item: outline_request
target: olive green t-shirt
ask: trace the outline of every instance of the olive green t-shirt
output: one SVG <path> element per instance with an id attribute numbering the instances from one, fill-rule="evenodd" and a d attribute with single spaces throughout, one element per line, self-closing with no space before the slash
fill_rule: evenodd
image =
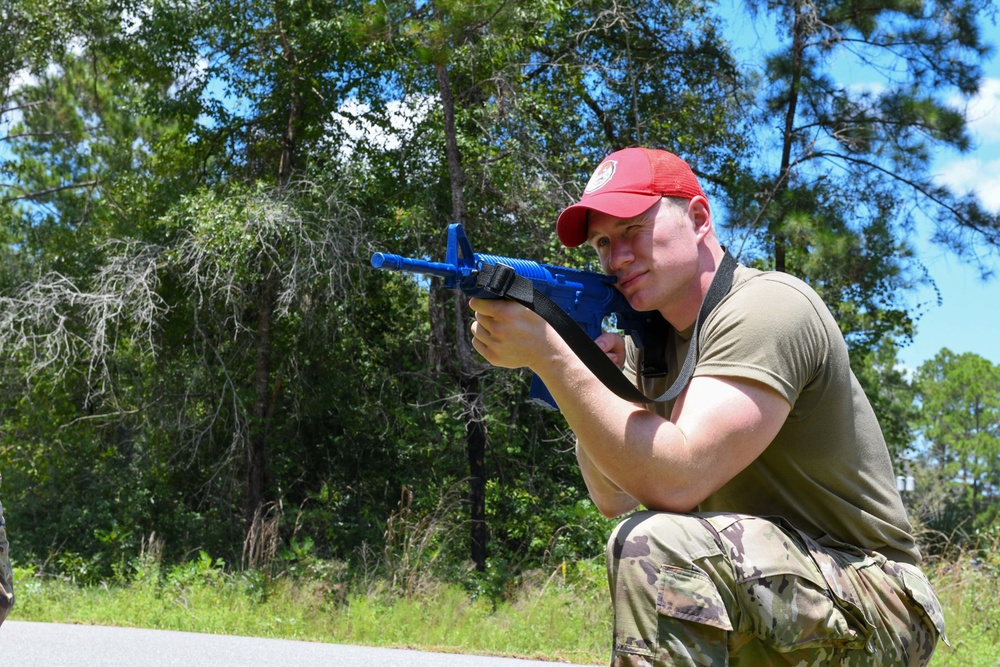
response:
<path id="1" fill-rule="evenodd" d="M 697 507 L 702 512 L 724 511 L 764 516 L 779 516 L 826 546 L 850 545 L 879 552 L 893 560 L 916 564 L 921 560 L 896 484 L 890 457 L 875 413 L 851 369 L 846 343 L 828 308 L 806 283 L 782 273 L 762 272 L 739 265 L 732 289 L 700 326 L 698 359 L 693 375 L 741 378 L 760 382 L 778 392 L 793 408 L 774 440 L 754 462 Z M 672 383 L 687 351 L 691 331 L 675 333 L 667 341 L 668 374 L 660 378 L 643 378 L 642 389 L 648 396 L 659 396 Z M 625 371 L 634 381 L 643 354 L 629 342 Z M 648 408 L 668 418 L 673 405 L 659 404 Z"/>

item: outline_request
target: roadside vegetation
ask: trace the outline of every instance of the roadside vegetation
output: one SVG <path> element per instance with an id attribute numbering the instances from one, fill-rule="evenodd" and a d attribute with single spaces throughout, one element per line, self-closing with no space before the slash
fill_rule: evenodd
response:
<path id="1" fill-rule="evenodd" d="M 527 572 L 501 594 L 486 594 L 483 577 L 470 570 L 459 581 L 442 579 L 440 573 L 412 573 L 406 584 L 380 573 L 374 576 L 352 575 L 345 564 L 290 552 L 274 563 L 274 573 L 236 570 L 203 552 L 182 565 L 162 566 L 155 551 L 137 556 L 109 580 L 82 586 L 68 576 L 49 576 L 27 568 L 16 568 L 18 602 L 10 618 L 17 620 L 111 625 L 516 657 L 581 664 L 607 663 L 611 622 L 603 560 L 578 561 Z M 944 607 L 951 647 L 940 644 L 931 665 L 958 667 L 995 667 L 1000 661 L 1000 539 L 983 534 L 980 546 L 930 561 L 926 567 Z"/>
<path id="2" fill-rule="evenodd" d="M 1000 598 L 1000 563 L 994 542 L 987 558 L 966 555 L 951 561 L 939 562 L 930 574 L 945 611 L 946 627 L 951 647 L 940 645 L 931 664 L 936 666 L 969 667 L 988 667 L 1000 664 L 1000 606 L 996 603 Z"/>
<path id="3" fill-rule="evenodd" d="M 66 577 L 51 577 L 16 568 L 18 602 L 11 620 L 98 624 L 453 652 L 511 656 L 586 664 L 605 663 L 610 629 L 602 562 L 590 561 L 560 564 L 551 571 L 529 572 L 501 598 L 474 593 L 467 585 L 426 577 L 405 591 L 383 578 L 349 577 L 342 563 L 311 561 L 308 568 L 267 576 L 258 571 L 235 571 L 204 553 L 184 564 L 162 569 L 149 555 L 137 559 L 115 580 L 83 586 Z"/>

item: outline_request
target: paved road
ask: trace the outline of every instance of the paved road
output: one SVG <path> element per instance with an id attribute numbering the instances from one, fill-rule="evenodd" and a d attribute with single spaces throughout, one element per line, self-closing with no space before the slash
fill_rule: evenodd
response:
<path id="1" fill-rule="evenodd" d="M 127 628 L 6 621 L 0 629 L 0 667 L 301 667 L 305 666 L 358 667 L 380 666 L 391 667 L 542 667 L 567 664 L 502 658 L 363 647 L 344 645 Z"/>

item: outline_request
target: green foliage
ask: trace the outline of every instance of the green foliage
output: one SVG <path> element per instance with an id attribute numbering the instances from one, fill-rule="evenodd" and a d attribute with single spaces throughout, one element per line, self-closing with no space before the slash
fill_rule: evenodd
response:
<path id="1" fill-rule="evenodd" d="M 90 623 L 453 652 L 497 655 L 596 665 L 606 660 L 612 630 L 604 564 L 597 559 L 562 562 L 528 572 L 500 598 L 475 597 L 456 585 L 425 577 L 425 587 L 406 595 L 386 581 L 369 578 L 354 581 L 339 562 L 327 562 L 312 573 L 284 574 L 268 580 L 250 573 L 235 573 L 204 553 L 164 571 L 152 550 L 135 559 L 123 578 L 106 585 L 82 586 L 61 578 L 43 577 L 29 567 L 13 568 L 18 601 L 11 614 L 13 620 Z M 999 552 L 996 533 L 983 536 L 979 550 L 957 553 L 926 568 L 943 605 L 950 647 L 940 642 L 930 664 L 934 666 L 990 666 L 1000 657 L 1000 611 L 995 603 L 1000 592 Z M 269 614 L 259 613 L 265 604 Z"/>
<path id="2" fill-rule="evenodd" d="M 1000 657 L 1000 613 L 995 602 L 1000 592 L 1000 539 L 995 526 L 989 530 L 981 531 L 968 549 L 954 544 L 948 558 L 939 561 L 931 572 L 931 578 L 945 612 L 946 630 L 952 647 L 940 645 L 931 663 L 934 667 L 956 665 L 982 667 L 993 665 Z"/>
<path id="3" fill-rule="evenodd" d="M 920 407 L 919 416 L 915 421 L 919 434 L 917 459 L 926 472 L 920 477 L 923 488 L 920 509 L 929 527 L 955 539 L 963 537 L 971 541 L 979 531 L 994 531 L 1000 504 L 1000 374 L 999 367 L 973 353 L 956 354 L 943 348 L 935 358 L 924 363 L 913 380 Z"/>
<path id="4" fill-rule="evenodd" d="M 29 568 L 14 568 L 18 599 L 11 618 L 24 621 L 77 622 L 290 639 L 515 656 L 593 664 L 603 659 L 610 630 L 603 565 L 593 561 L 569 562 L 550 570 L 534 570 L 503 599 L 474 598 L 461 587 L 428 577 L 420 590 L 406 595 L 386 580 L 365 579 L 352 581 L 340 562 L 316 562 L 312 572 L 284 573 L 266 581 L 252 573 L 235 573 L 205 553 L 167 569 L 160 567 L 152 551 L 133 561 L 126 577 L 106 585 L 80 586 L 65 579 L 40 576 Z"/>
<path id="5" fill-rule="evenodd" d="M 0 258 L 0 383 L 0 461 L 14 559 L 82 583 L 128 580 L 132 554 L 157 538 L 161 557 L 134 567 L 155 599 L 165 577 L 196 591 L 235 565 L 261 558 L 241 582 L 256 596 L 267 594 L 268 577 L 317 575 L 347 561 L 402 590 L 423 590 L 431 573 L 500 601 L 536 568 L 554 569 L 601 553 L 610 525 L 587 499 L 562 418 L 526 405 L 527 374 L 455 363 L 469 329 L 463 302 L 412 278 L 369 270 L 368 259 L 375 249 L 440 260 L 446 223 L 462 217 L 478 251 L 580 266 L 589 260 L 558 245 L 551 220 L 577 194 L 599 155 L 637 142 L 684 153 L 748 240 L 748 256 L 770 265 L 769 244 L 785 240 L 789 264 L 823 293 L 851 343 L 853 359 L 896 453 L 908 445 L 909 389 L 895 367 L 894 345 L 914 332 L 905 296 L 921 277 L 909 254 L 900 193 L 880 168 L 911 176 L 952 213 L 976 215 L 975 202 L 956 202 L 921 178 L 932 145 L 963 146 L 964 124 L 942 95 L 975 90 L 983 37 L 965 26 L 981 4 L 938 3 L 926 18 L 886 2 L 863 21 L 842 2 L 823 5 L 827 26 L 906 53 L 909 81 L 877 95 L 842 89 L 822 72 L 830 41 L 818 40 L 799 85 L 786 50 L 769 60 L 774 84 L 761 93 L 728 51 L 713 4 L 626 2 L 272 2 L 154 3 L 147 8 L 108 0 L 0 4 Z M 774 163 L 757 128 L 775 123 L 751 115 L 757 98 L 779 115 L 795 90 L 806 91 L 795 127 L 819 127 L 827 137 L 815 143 L 805 130 L 786 138 L 802 164 L 836 153 L 853 166 L 845 178 L 818 167 L 776 174 L 749 166 Z M 483 574 L 467 568 L 469 520 L 467 430 L 471 422 L 486 428 L 485 485 L 490 561 Z M 941 511 L 977 512 L 983 529 L 993 521 L 995 481 L 955 491 L 950 467 L 934 500 Z M 944 466 L 961 453 L 971 475 L 990 479 L 982 456 L 949 444 Z M 443 79 L 451 89 L 454 135 L 442 101 Z M 449 166 L 445 148 L 454 139 L 462 177 Z M 923 62 L 913 54 L 923 45 L 936 55 Z M 914 41 L 888 44 L 896 33 Z"/>
<path id="6" fill-rule="evenodd" d="M 775 37 L 765 58 L 766 67 L 758 98 L 763 117 L 759 137 L 770 156 L 727 192 L 730 221 L 750 252 L 766 265 L 801 276 L 818 287 L 837 316 L 857 357 L 874 352 L 887 338 L 893 345 L 908 341 L 916 324 L 908 298 L 926 273 L 909 248 L 918 221 L 934 228 L 934 239 L 975 257 L 977 246 L 990 254 L 996 249 L 998 217 L 935 182 L 930 163 L 937 148 L 967 149 L 969 145 L 961 100 L 975 93 L 982 77 L 981 63 L 991 47 L 978 27 L 980 20 L 995 18 L 995 9 L 988 0 L 935 2 L 882 0 L 866 3 L 862 12 L 854 2 L 834 0 L 820 3 L 788 1 L 750 3 L 758 30 Z M 867 85 L 857 86 L 837 76 L 837 68 L 847 61 L 861 73 Z"/>

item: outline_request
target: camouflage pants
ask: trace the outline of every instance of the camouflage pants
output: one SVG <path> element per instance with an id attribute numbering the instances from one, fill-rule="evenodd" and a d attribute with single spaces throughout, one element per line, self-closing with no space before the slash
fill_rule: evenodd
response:
<path id="1" fill-rule="evenodd" d="M 943 613 L 932 588 L 917 567 L 888 561 L 884 556 L 847 547 L 843 550 L 827 549 L 793 529 L 769 519 L 735 514 L 676 514 L 639 512 L 621 522 L 609 541 L 607 559 L 610 589 L 615 610 L 612 667 L 641 666 L 721 666 L 810 665 L 869 666 L 926 665 L 943 630 Z"/>
<path id="2" fill-rule="evenodd" d="M 4 621 L 13 605 L 14 600 L 12 584 L 12 571 L 9 562 L 8 547 L 9 547 L 6 535 L 5 522 L 3 516 L 2 505 L 0 505 L 0 625 Z"/>

